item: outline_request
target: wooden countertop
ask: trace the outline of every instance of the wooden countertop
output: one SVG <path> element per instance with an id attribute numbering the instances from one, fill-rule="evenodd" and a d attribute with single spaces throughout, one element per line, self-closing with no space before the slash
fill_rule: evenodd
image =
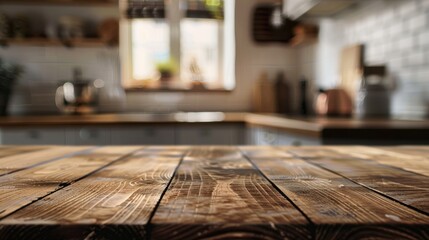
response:
<path id="1" fill-rule="evenodd" d="M 176 147 L 134 146 L 114 147 L 2 146 L 0 152 L 0 239 L 230 239 L 389 239 L 429 239 L 429 147 L 410 147 L 376 148 L 360 146 L 338 147 Z"/>
<path id="2" fill-rule="evenodd" d="M 306 117 L 293 117 L 281 115 L 269 114 L 259 114 L 240 112 L 181 112 L 177 113 L 172 113 L 158 114 L 144 113 L 79 115 L 35 116 L 20 116 L 0 117 L 0 127 L 47 126 L 80 125 L 130 125 L 153 124 L 193 124 L 197 123 L 202 124 L 210 123 L 214 124 L 221 123 L 238 123 L 253 126 L 267 127 L 304 135 L 315 137 L 319 137 L 325 134 L 336 134 L 338 131 L 341 135 L 344 130 L 415 130 L 417 131 L 424 130 L 429 132 L 429 120 L 406 120 L 384 119 L 361 119 Z"/>

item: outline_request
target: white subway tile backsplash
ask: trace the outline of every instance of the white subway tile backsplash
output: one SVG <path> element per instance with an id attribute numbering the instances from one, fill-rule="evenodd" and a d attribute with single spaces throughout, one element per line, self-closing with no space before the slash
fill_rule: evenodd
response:
<path id="1" fill-rule="evenodd" d="M 409 27 L 409 30 L 414 33 L 423 29 L 427 26 L 428 19 L 428 15 L 425 13 L 420 13 L 415 16 L 414 16 L 407 22 Z"/>
<path id="2" fill-rule="evenodd" d="M 404 65 L 407 66 L 417 66 L 425 64 L 425 56 L 424 52 L 420 52 L 416 51 L 408 55 L 404 58 Z"/>
<path id="3" fill-rule="evenodd" d="M 429 67 L 425 68 L 422 68 L 418 70 L 417 71 L 417 77 L 418 81 L 427 83 L 427 86 L 429 86 Z"/>
<path id="4" fill-rule="evenodd" d="M 396 20 L 395 12 L 392 10 L 390 9 L 381 14 L 379 21 L 380 20 L 378 24 L 382 24 L 384 26 L 389 25 L 394 21 Z"/>
<path id="5" fill-rule="evenodd" d="M 402 51 L 403 53 L 406 52 L 412 51 L 414 46 L 416 42 L 414 37 L 410 35 L 408 35 L 399 40 L 398 45 L 398 49 Z"/>
<path id="6" fill-rule="evenodd" d="M 403 18 L 405 18 L 409 17 L 415 13 L 415 12 L 418 8 L 418 1 L 416 0 L 407 0 L 401 7 L 400 5 L 399 12 L 399 16 Z"/>
<path id="7" fill-rule="evenodd" d="M 424 9 L 429 9 L 429 0 L 421 0 L 421 7 Z"/>
<path id="8" fill-rule="evenodd" d="M 403 64 L 403 62 L 401 58 L 395 57 L 397 58 L 391 58 L 387 63 L 389 67 L 389 69 L 398 69 L 402 68 Z"/>
<path id="9" fill-rule="evenodd" d="M 418 42 L 420 47 L 424 49 L 425 48 L 429 48 L 429 30 L 425 30 L 427 31 L 421 32 L 418 36 Z"/>
<path id="10" fill-rule="evenodd" d="M 424 113 L 428 108 L 423 106 L 427 105 L 429 100 L 429 0 L 409 0 L 405 1 L 386 1 L 376 9 L 371 9 L 367 8 L 342 17 L 337 20 L 344 27 L 345 43 L 348 45 L 359 43 L 365 44 L 365 64 L 387 64 L 390 74 L 394 76 L 397 81 L 397 87 L 392 106 L 393 114 L 407 114 Z"/>
<path id="11" fill-rule="evenodd" d="M 387 32 L 389 38 L 395 38 L 402 34 L 405 30 L 405 27 L 403 22 L 397 22 L 399 23 L 392 24 L 392 25 L 388 27 Z"/>

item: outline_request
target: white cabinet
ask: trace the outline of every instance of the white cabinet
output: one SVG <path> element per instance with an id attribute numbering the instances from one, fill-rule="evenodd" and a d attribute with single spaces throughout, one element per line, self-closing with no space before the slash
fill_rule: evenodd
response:
<path id="1" fill-rule="evenodd" d="M 239 126 L 223 124 L 215 125 L 207 124 L 209 125 L 182 126 L 178 127 L 177 132 L 177 144 L 182 145 L 237 145 L 243 143 L 243 128 Z"/>
<path id="2" fill-rule="evenodd" d="M 80 127 L 75 127 L 67 129 L 66 134 L 66 144 L 69 145 L 111 145 L 111 133 L 109 127 L 99 127 L 85 126 Z"/>
<path id="3" fill-rule="evenodd" d="M 279 139 L 279 138 L 278 134 L 276 130 L 261 128 L 250 128 L 248 131 L 248 139 L 251 141 L 247 144 L 254 145 L 278 145 Z"/>
<path id="4" fill-rule="evenodd" d="M 12 128 L 2 129 L 1 139 L 1 143 L 5 145 L 62 145 L 66 144 L 65 135 L 66 130 L 62 127 L 48 128 L 27 128 L 16 127 Z"/>
<path id="5" fill-rule="evenodd" d="M 322 143 L 320 139 L 315 137 L 310 137 L 298 135 L 287 133 L 280 133 L 279 135 L 278 142 L 277 144 L 281 146 L 317 146 L 322 145 Z"/>
<path id="6" fill-rule="evenodd" d="M 320 138 L 306 136 L 302 135 L 292 134 L 284 131 L 272 129 L 265 128 L 261 128 L 252 128 L 248 129 L 248 140 L 249 140 L 248 144 L 255 145 L 261 145 L 284 146 L 314 146 L 321 145 L 321 141 Z"/>
<path id="7" fill-rule="evenodd" d="M 284 14 L 290 18 L 295 20 L 304 14 L 310 9 L 320 2 L 320 0 L 284 0 L 284 6 L 283 4 L 284 10 Z"/>
<path id="8" fill-rule="evenodd" d="M 136 127 L 111 127 L 111 144 L 114 145 L 175 145 L 175 127 L 166 126 L 156 127 L 152 126 L 142 127 L 138 126 Z"/>

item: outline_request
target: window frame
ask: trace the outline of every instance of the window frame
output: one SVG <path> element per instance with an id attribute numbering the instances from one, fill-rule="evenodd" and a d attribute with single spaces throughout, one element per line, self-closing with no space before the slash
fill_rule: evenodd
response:
<path id="1" fill-rule="evenodd" d="M 120 0 L 120 9 L 121 13 L 120 26 L 120 54 L 122 78 L 121 81 L 122 85 L 125 90 L 134 91 L 199 91 L 228 92 L 235 89 L 235 0 L 224 0 L 224 18 L 222 26 L 219 30 L 219 36 L 221 48 L 219 52 L 219 70 L 222 77 L 218 82 L 218 86 L 204 89 L 195 89 L 180 87 L 163 87 L 147 88 L 142 86 L 141 81 L 134 79 L 133 75 L 132 42 L 131 20 L 126 15 L 126 10 L 128 6 L 128 0 Z M 166 20 L 169 25 L 170 33 L 170 52 L 171 58 L 175 59 L 178 66 L 175 74 L 179 79 L 181 75 L 181 55 L 181 35 L 180 28 L 181 20 L 185 18 L 184 12 L 180 8 L 180 2 L 183 0 L 168 0 L 166 3 Z M 181 81 L 174 81 L 180 84 Z"/>

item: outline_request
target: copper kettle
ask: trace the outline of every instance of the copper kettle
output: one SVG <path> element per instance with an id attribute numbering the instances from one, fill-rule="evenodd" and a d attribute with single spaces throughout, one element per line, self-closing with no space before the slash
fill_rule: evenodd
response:
<path id="1" fill-rule="evenodd" d="M 58 108 L 62 113 L 69 114 L 85 114 L 94 113 L 98 104 L 99 93 L 100 89 L 104 86 L 104 82 L 99 79 L 93 81 L 91 80 L 87 80 L 82 78 L 82 73 L 80 69 L 76 68 L 74 71 L 74 77 L 73 81 L 67 81 L 61 84 L 57 89 L 55 98 L 55 102 Z"/>
<path id="2" fill-rule="evenodd" d="M 320 90 L 315 103 L 315 112 L 319 115 L 336 116 L 340 116 L 347 117 L 352 115 L 353 107 L 352 99 L 348 93 L 344 89 L 338 88 L 327 90 Z"/>

